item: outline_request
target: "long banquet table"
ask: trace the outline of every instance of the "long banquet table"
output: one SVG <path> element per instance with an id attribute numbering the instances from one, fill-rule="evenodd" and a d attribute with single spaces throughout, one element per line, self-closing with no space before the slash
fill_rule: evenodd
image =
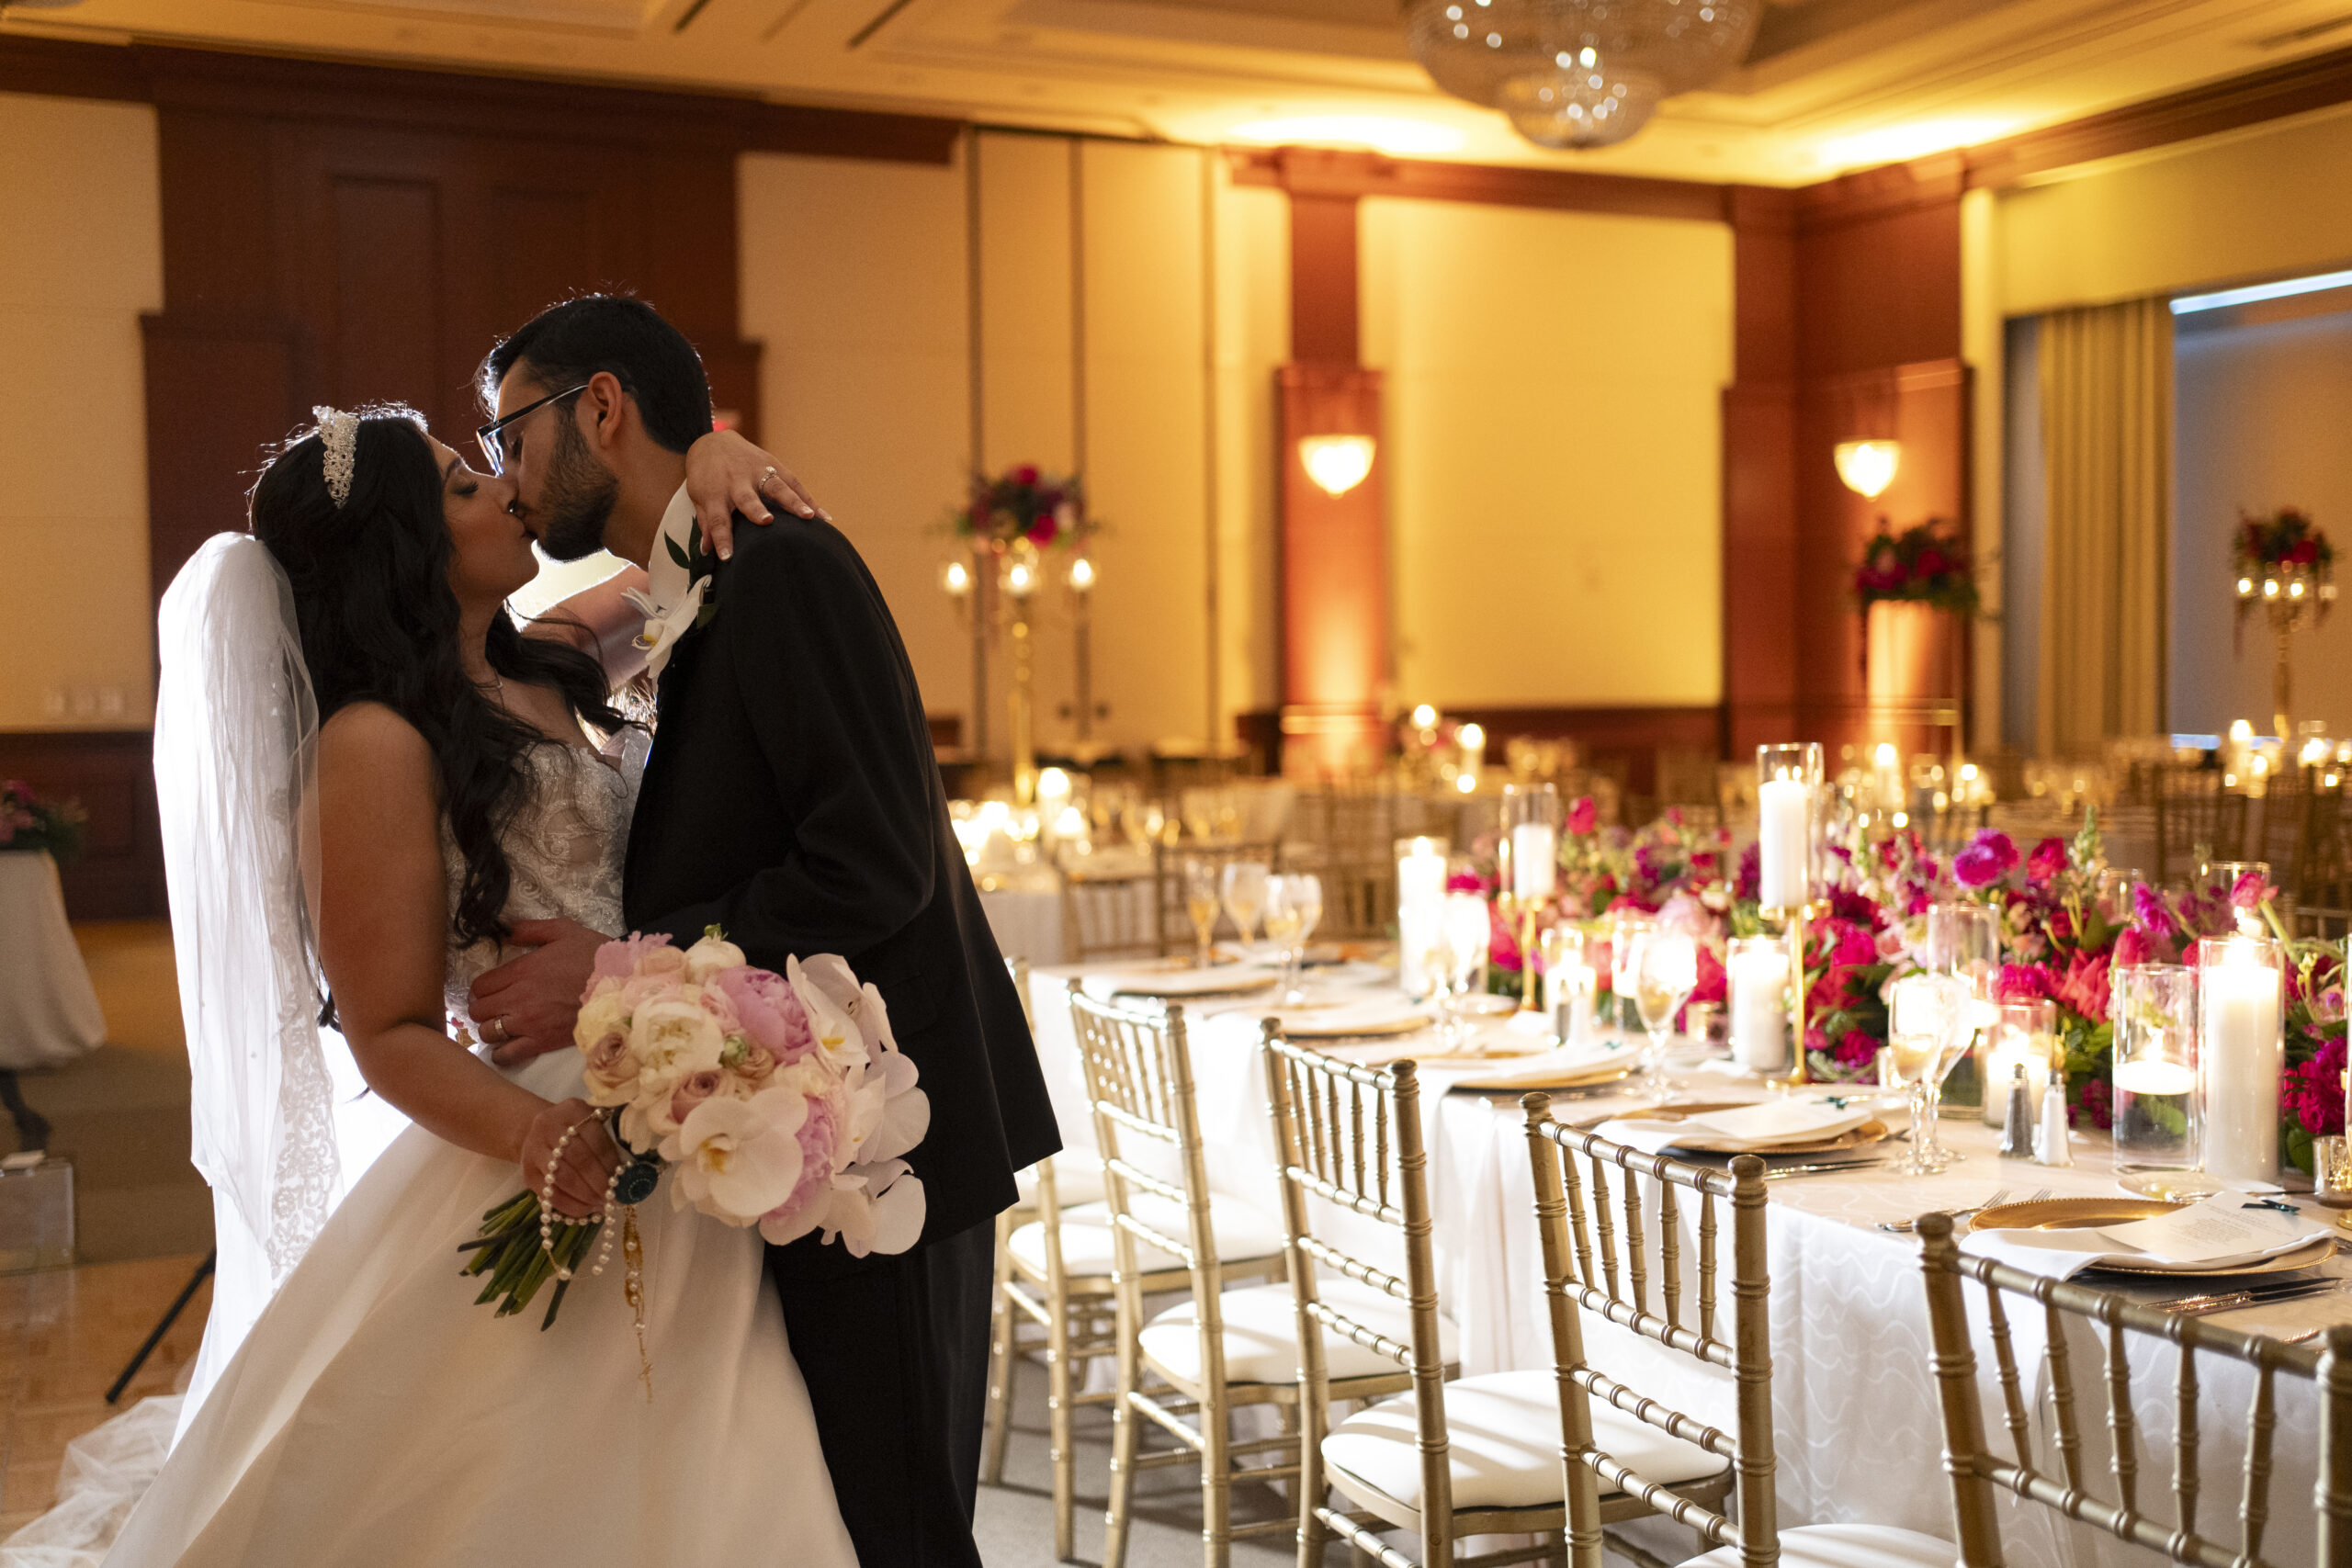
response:
<path id="1" fill-rule="evenodd" d="M 1996 1137 L 1973 1111 L 1944 1118 L 1944 1141 L 1967 1157 L 1939 1176 L 1899 1178 L 1876 1169 L 1773 1180 L 1768 1228 L 1779 1512 L 1781 1525 L 1867 1521 L 1951 1536 L 1923 1284 L 1914 1238 L 1875 1228 L 1930 1209 L 1969 1207 L 2006 1187 L 2012 1197 L 2114 1195 L 2110 1150 L 2097 1135 L 2078 1137 L 2075 1166 L 2058 1169 L 1998 1158 Z M 1442 1309 L 1460 1325 L 1464 1374 L 1552 1365 L 1522 1113 L 1512 1094 L 1445 1090 L 1448 1084 L 1493 1072 L 1495 1063 L 1447 1066 L 1431 1033 L 1331 1049 L 1363 1062 L 1414 1057 L 1420 1063 Z M 1212 1187 L 1272 1214 L 1280 1212 L 1258 1042 L 1264 996 L 1184 1003 Z M 1635 1387 L 1732 1429 L 1730 1377 L 1589 1318 L 1585 1330 L 1593 1361 Z M 2283 1435 L 2314 1430 L 2318 1414 L 2307 1385 L 2278 1380 L 2279 1433 L 2265 1558 L 2284 1564 L 2312 1558 L 2313 1453 Z M 2207 1362 L 2199 1410 L 2208 1466 L 2201 1525 L 2230 1540 L 2253 1377 Z M 1066 1143 L 1077 1149 L 1095 1145 L 1066 996 L 1076 968 L 1032 972 L 1038 1045 Z M 2141 1507 L 2168 1517 L 2175 1361 L 2170 1349 L 2133 1340 L 2133 1399 L 2143 1431 Z M 2016 1564 L 2140 1563 L 2154 1559 L 2077 1527 L 2062 1538 L 2052 1512 L 2007 1502 L 2009 1558 Z M 2101 1347 L 2079 1327 L 2069 1334 L 2089 1473 L 2114 1485 L 2106 1467 Z M 2215 1316 L 2225 1326 L 2285 1335 L 2352 1317 L 2352 1294 Z M 1674 1080 L 1679 1099 L 1763 1099 L 1767 1090 L 1713 1063 L 1691 1062 L 1686 1043 Z M 1329 998 L 1393 994 L 1393 976 L 1359 965 L 1319 987 Z M 1559 1113 L 1583 1122 L 1634 1101 L 1615 1088 L 1563 1100 Z M 1979 1321 L 1977 1351 L 1989 1433 L 2001 1433 L 1991 1346 Z M 2021 1365 L 2039 1368 L 2041 1324 L 2012 1312 Z M 1644 1535 L 1654 1550 L 1690 1551 L 1690 1533 L 1658 1522 Z M 2202 1287 L 2158 1281 L 2138 1293 L 2157 1298 Z M 1469 1047 L 1491 1045 L 1503 1024 L 1488 1022 Z M 2047 1390 L 2036 1393 L 2047 1441 Z M 2325 1268 L 2352 1279 L 2341 1256 Z"/>

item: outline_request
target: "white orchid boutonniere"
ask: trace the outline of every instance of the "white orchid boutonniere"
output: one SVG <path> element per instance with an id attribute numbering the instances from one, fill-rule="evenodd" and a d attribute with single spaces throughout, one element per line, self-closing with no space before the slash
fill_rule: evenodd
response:
<path id="1" fill-rule="evenodd" d="M 687 576 L 687 586 L 676 602 L 664 607 L 646 592 L 629 589 L 625 597 L 648 618 L 636 644 L 646 652 L 648 674 L 658 679 L 675 644 L 689 631 L 706 625 L 718 614 L 715 575 L 718 558 L 706 545 L 698 521 L 691 525 L 685 545 L 665 535 L 661 542 L 672 561 Z"/>

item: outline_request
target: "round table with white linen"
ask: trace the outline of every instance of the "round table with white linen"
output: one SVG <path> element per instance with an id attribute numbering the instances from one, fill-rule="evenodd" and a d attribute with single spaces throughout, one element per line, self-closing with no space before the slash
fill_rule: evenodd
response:
<path id="1" fill-rule="evenodd" d="M 96 1049 L 104 1040 L 107 1025 L 67 918 L 56 865 L 47 852 L 0 852 L 0 1070 L 48 1067 L 71 1062 Z"/>
<path id="2" fill-rule="evenodd" d="M 2011 1197 L 2114 1195 L 2110 1152 L 2103 1137 L 2078 1136 L 2075 1166 L 2057 1169 L 1998 1157 L 1994 1132 L 1972 1111 L 1944 1117 L 1942 1140 L 1966 1157 L 1940 1175 L 1905 1179 L 1874 1168 L 1772 1180 L 1769 1229 L 1778 1504 L 1782 1526 L 1854 1522 L 1898 1526 L 1950 1539 L 1953 1530 L 1917 1241 L 1875 1227 L 1929 1210 L 1977 1205 L 2004 1187 Z M 1464 1375 L 1553 1365 L 1523 1115 L 1513 1093 L 1447 1091 L 1447 1084 L 1495 1073 L 1494 1061 L 1448 1066 L 1432 1032 L 1396 1041 L 1330 1046 L 1335 1054 L 1371 1063 L 1412 1056 L 1420 1063 L 1441 1308 L 1459 1325 Z M 1262 997 L 1205 998 L 1185 1006 L 1208 1168 L 1216 1190 L 1278 1215 L 1280 1203 L 1259 1044 Z M 1603 1371 L 1729 1430 L 1735 1422 L 1730 1376 L 1587 1316 L 1587 1349 Z M 2201 1405 L 2210 1505 L 2202 1524 L 2227 1539 L 2252 1383 L 2250 1370 L 2207 1360 Z M 1071 968 L 1033 974 L 1038 1044 L 1066 1143 L 1094 1146 L 1066 994 Z M 2009 1560 L 2014 1565 L 2137 1563 L 2145 1556 L 2079 1528 L 2062 1534 L 2054 1513 L 2004 1500 Z M 2279 1442 L 2264 1556 L 2278 1563 L 2309 1560 L 2312 1548 L 2312 1445 Z M 2132 1359 L 2145 1471 L 2169 1472 L 2173 1352 L 2135 1338 Z M 2070 1333 L 2086 1444 L 2086 1474 L 2107 1475 L 2098 1378 L 2104 1349 L 2086 1330 Z M 2285 1334 L 2352 1317 L 2352 1294 L 2215 1316 L 2225 1326 Z M 1766 1090 L 1721 1064 L 1689 1060 L 1674 1083 L 1679 1099 L 1762 1100 Z M 1968 1287 L 1989 1433 L 2004 1430 L 1980 1292 Z M 2310 1384 L 2278 1380 L 2279 1431 L 2311 1430 L 2318 1416 Z M 1394 977 L 1363 968 L 1322 985 L 1327 999 L 1395 996 Z M 1633 1101 L 1614 1088 L 1565 1099 L 1557 1113 L 1584 1122 Z M 2169 1506 L 2168 1489 L 2143 1473 L 2140 1505 L 2153 1514 Z M 2021 1332 L 2017 1353 L 2038 1385 L 2041 1341 Z M 2155 1281 L 2144 1296 L 2184 1295 L 2199 1284 Z M 2037 1388 L 2044 1441 L 2050 1433 L 2047 1388 Z M 1491 1044 L 1503 1025 L 1490 1022 L 1469 1044 Z M 2342 1256 L 2326 1268 L 2352 1278 Z"/>

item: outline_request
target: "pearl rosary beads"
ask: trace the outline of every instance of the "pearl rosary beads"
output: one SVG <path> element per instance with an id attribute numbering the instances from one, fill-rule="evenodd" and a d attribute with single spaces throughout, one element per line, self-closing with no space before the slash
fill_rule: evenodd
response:
<path id="1" fill-rule="evenodd" d="M 566 1228 L 606 1225 L 601 1253 L 591 1275 L 601 1275 L 610 1257 L 614 1238 L 608 1223 L 614 1217 L 616 1207 L 614 1196 L 623 1167 L 616 1167 L 608 1178 L 602 1212 L 596 1215 L 575 1219 L 557 1214 L 554 1199 L 555 1179 L 565 1149 L 578 1128 L 603 1118 L 595 1112 L 569 1127 L 561 1134 L 545 1164 L 539 1218 L 540 1249 L 551 1264 L 555 1262 L 555 1231 L 559 1222 Z M 573 1269 L 558 1264 L 553 1271 L 558 1281 L 568 1282 L 573 1278 Z"/>

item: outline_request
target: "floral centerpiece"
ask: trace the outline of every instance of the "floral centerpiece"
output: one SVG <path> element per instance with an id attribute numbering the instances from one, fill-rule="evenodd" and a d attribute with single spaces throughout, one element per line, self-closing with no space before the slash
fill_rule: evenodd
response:
<path id="1" fill-rule="evenodd" d="M 1968 552 L 1955 526 L 1932 518 L 1896 534 L 1888 532 L 1883 519 L 1879 532 L 1868 542 L 1854 576 L 1854 595 L 1865 614 L 1875 602 L 1916 602 L 1966 616 L 1977 614 L 1980 601 Z"/>
<path id="2" fill-rule="evenodd" d="M 999 477 L 974 476 L 967 502 L 951 516 L 951 527 L 957 536 L 979 542 L 1000 552 L 1023 544 L 1039 549 L 1080 544 L 1099 528 L 1087 515 L 1082 484 L 1078 475 L 1050 476 L 1032 463 L 1011 468 Z"/>
<path id="3" fill-rule="evenodd" d="M 61 864 L 70 863 L 80 854 L 86 818 L 78 803 L 44 801 L 26 782 L 0 780 L 0 852 L 47 852 Z"/>
<path id="4" fill-rule="evenodd" d="M 2315 614 L 2324 621 L 2336 593 L 2332 579 L 2334 550 L 2325 534 L 2301 511 L 2290 507 L 2265 517 L 2241 513 L 2240 526 L 2233 536 L 2232 557 L 2237 599 L 2234 636 L 2242 637 L 2244 623 L 2258 605 L 2267 606 L 2279 627 L 2290 626 L 2306 604 L 2315 606 Z"/>

